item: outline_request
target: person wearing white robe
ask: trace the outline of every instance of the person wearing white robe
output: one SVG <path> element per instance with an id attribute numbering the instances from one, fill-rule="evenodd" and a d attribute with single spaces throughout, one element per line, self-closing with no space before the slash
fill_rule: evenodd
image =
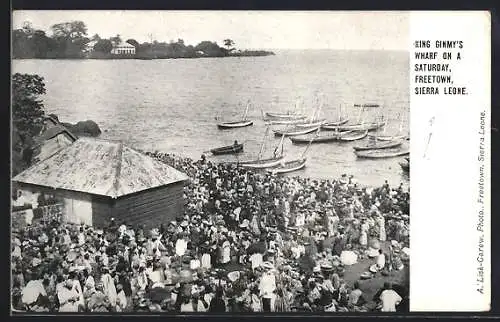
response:
<path id="1" fill-rule="evenodd" d="M 396 312 L 396 307 L 402 300 L 401 296 L 391 289 L 386 289 L 381 293 L 380 298 L 382 305 L 381 311 L 384 312 Z"/>
<path id="2" fill-rule="evenodd" d="M 205 253 L 202 255 L 201 264 L 202 268 L 206 269 L 210 269 L 211 267 L 211 255 L 209 253 Z"/>
<path id="3" fill-rule="evenodd" d="M 67 280 L 65 284 L 58 289 L 57 293 L 59 304 L 59 312 L 78 312 L 78 304 L 80 297 L 73 288 L 73 284 L 71 280 Z"/>
<path id="4" fill-rule="evenodd" d="M 108 298 L 112 307 L 116 307 L 116 301 L 117 295 L 115 286 L 114 281 L 110 274 L 105 270 L 102 275 L 101 277 L 101 281 L 103 285 L 103 293 L 108 296 Z"/>
<path id="5" fill-rule="evenodd" d="M 45 296 L 46 296 L 46 292 L 42 282 L 41 280 L 30 280 L 23 289 L 22 292 L 22 298 L 21 296 L 22 303 L 29 306 L 35 303 L 40 295 Z"/>
<path id="6" fill-rule="evenodd" d="M 276 288 L 276 280 L 275 275 L 268 271 L 262 276 L 259 285 L 260 294 L 264 302 L 263 303 L 264 309 L 266 309 L 265 303 L 267 302 L 269 306 L 268 311 L 270 312 L 273 305 L 272 300 L 274 296 L 273 295 Z"/>
<path id="7" fill-rule="evenodd" d="M 175 248 L 176 250 L 176 254 L 179 256 L 183 256 L 185 253 L 187 249 L 187 243 L 183 238 L 179 238 L 176 242 Z"/>
<path id="8" fill-rule="evenodd" d="M 222 246 L 222 264 L 226 264 L 230 262 L 231 258 L 230 256 L 231 246 L 229 242 L 229 241 L 225 240 Z"/>
<path id="9" fill-rule="evenodd" d="M 121 284 L 118 284 L 117 287 L 118 295 L 117 293 L 116 310 L 118 312 L 122 312 L 126 309 L 127 305 L 127 300 L 126 296 L 124 292 Z"/>

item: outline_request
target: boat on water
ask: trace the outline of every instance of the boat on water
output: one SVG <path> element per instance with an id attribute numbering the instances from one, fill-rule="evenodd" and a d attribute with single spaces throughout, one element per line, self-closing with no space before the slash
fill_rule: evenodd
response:
<path id="1" fill-rule="evenodd" d="M 279 120 L 301 120 L 306 118 L 306 116 L 301 114 L 297 114 L 293 112 L 279 113 L 266 112 L 264 115 L 264 119 L 267 120 L 274 120 L 278 121 Z"/>
<path id="2" fill-rule="evenodd" d="M 265 134 L 257 159 L 254 160 L 238 161 L 237 164 L 238 165 L 245 168 L 256 169 L 264 169 L 271 168 L 277 166 L 281 162 L 284 157 L 283 145 L 284 139 L 283 135 L 279 143 L 274 150 L 273 155 L 270 157 L 262 159 L 261 157 L 263 153 L 266 140 L 268 136 L 269 131 L 269 127 L 268 127 Z"/>
<path id="3" fill-rule="evenodd" d="M 306 165 L 307 159 L 305 158 L 300 158 L 302 159 L 288 161 L 284 162 L 280 162 L 280 164 L 276 167 L 271 169 L 270 172 L 273 174 L 280 174 L 287 173 L 303 169 Z"/>
<path id="4" fill-rule="evenodd" d="M 298 127 L 296 126 L 292 128 L 287 128 L 280 130 L 274 130 L 275 137 L 276 136 L 288 136 L 286 137 L 292 136 L 296 136 L 310 133 L 318 130 L 320 127 L 318 124 L 317 126 L 303 127 Z"/>
<path id="5" fill-rule="evenodd" d="M 235 142 L 233 145 L 225 146 L 217 148 L 211 149 L 210 151 L 213 155 L 217 155 L 232 154 L 243 152 L 243 144 L 241 143 L 237 143 L 235 140 Z"/>
<path id="6" fill-rule="evenodd" d="M 407 155 L 411 152 L 408 148 L 390 148 L 386 149 L 373 150 L 359 151 L 355 151 L 356 156 L 360 158 L 378 159 L 383 158 L 388 158 L 397 157 L 405 155 Z"/>
<path id="7" fill-rule="evenodd" d="M 356 151 L 377 150 L 384 149 L 393 148 L 401 146 L 402 142 L 401 140 L 385 141 L 379 141 L 375 138 L 370 140 L 367 144 L 360 146 L 356 146 L 352 148 Z"/>
<path id="8" fill-rule="evenodd" d="M 298 136 L 294 136 L 290 137 L 290 140 L 295 144 L 307 144 L 311 142 L 312 143 L 325 143 L 339 141 L 341 136 L 345 136 L 353 131 L 347 131 L 345 132 L 326 132 L 321 133 L 321 132 L 317 135 L 313 135 L 309 134 Z"/>
<path id="9" fill-rule="evenodd" d="M 224 122 L 220 123 L 217 125 L 219 129 L 228 129 L 245 127 L 253 125 L 253 121 L 234 121 L 232 122 Z"/>
<path id="10" fill-rule="evenodd" d="M 344 131 L 364 131 L 362 130 L 372 131 L 380 128 L 384 126 L 386 124 L 385 120 L 380 122 L 360 123 L 354 124 L 350 124 L 334 126 L 322 124 L 321 128 L 325 130 Z"/>
<path id="11" fill-rule="evenodd" d="M 306 165 L 307 160 L 306 155 L 313 141 L 314 137 L 311 137 L 308 145 L 301 156 L 301 157 L 297 159 L 284 162 L 280 162 L 280 165 L 272 169 L 271 170 L 270 172 L 274 174 L 278 174 L 287 173 L 299 170 L 304 168 Z M 315 135 L 316 137 L 319 133 L 319 128 Z"/>
<path id="12" fill-rule="evenodd" d="M 374 103 L 365 103 L 363 104 L 354 104 L 354 107 L 361 107 L 365 108 L 370 107 L 380 107 L 380 104 Z"/>
<path id="13" fill-rule="evenodd" d="M 364 138 L 368 135 L 368 130 L 362 130 L 358 131 L 351 131 L 342 135 L 339 137 L 339 141 L 353 141 L 360 140 Z"/>
<path id="14" fill-rule="evenodd" d="M 247 119 L 248 110 L 250 106 L 250 101 L 248 101 L 242 120 L 234 121 L 218 123 L 217 125 L 219 129 L 229 129 L 245 127 L 253 125 L 253 121 Z"/>
<path id="15" fill-rule="evenodd" d="M 285 121 L 302 120 L 306 118 L 306 116 L 298 111 L 298 108 L 300 104 L 301 100 L 300 97 L 295 104 L 295 105 L 294 109 L 286 112 L 268 112 L 264 113 L 261 109 L 264 121 Z"/>
<path id="16" fill-rule="evenodd" d="M 322 124 L 322 128 L 327 127 L 331 128 L 332 127 L 337 127 L 346 124 L 349 120 L 349 118 L 343 118 L 337 121 L 327 122 L 326 122 Z"/>
<path id="17" fill-rule="evenodd" d="M 403 140 L 407 138 L 407 136 L 405 135 L 378 135 L 380 136 L 372 135 L 370 133 L 369 137 L 375 137 L 380 141 L 388 141 Z"/>

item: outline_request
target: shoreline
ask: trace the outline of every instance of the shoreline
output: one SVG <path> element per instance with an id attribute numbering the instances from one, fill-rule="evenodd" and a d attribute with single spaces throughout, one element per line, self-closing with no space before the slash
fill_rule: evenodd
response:
<path id="1" fill-rule="evenodd" d="M 182 59 L 196 59 L 219 58 L 232 58 L 237 57 L 235 58 L 248 57 L 260 57 L 275 56 L 275 53 L 265 53 L 267 54 L 241 55 L 215 56 L 210 56 L 188 57 L 154 57 L 156 58 L 148 57 L 129 57 L 125 56 L 103 57 L 56 57 L 34 58 L 12 58 L 12 60 L 159 60 Z"/>

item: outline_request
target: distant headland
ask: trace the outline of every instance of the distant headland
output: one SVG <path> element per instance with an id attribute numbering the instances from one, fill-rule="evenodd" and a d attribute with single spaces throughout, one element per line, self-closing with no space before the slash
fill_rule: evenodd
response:
<path id="1" fill-rule="evenodd" d="M 121 34 L 108 38 L 102 38 L 97 34 L 87 38 L 87 27 L 83 21 L 70 21 L 56 24 L 50 27 L 51 37 L 45 31 L 33 29 L 30 23 L 26 22 L 22 28 L 13 30 L 12 39 L 13 59 L 143 59 L 147 60 L 152 59 L 199 58 L 216 57 L 239 57 L 276 55 L 272 52 L 261 50 L 241 50 L 236 48 L 233 39 L 223 39 L 223 46 L 219 46 L 216 42 L 208 41 L 202 41 L 195 46 L 185 44 L 181 38 L 176 41 L 164 42 L 153 41 L 140 43 L 134 39 L 123 40 Z"/>

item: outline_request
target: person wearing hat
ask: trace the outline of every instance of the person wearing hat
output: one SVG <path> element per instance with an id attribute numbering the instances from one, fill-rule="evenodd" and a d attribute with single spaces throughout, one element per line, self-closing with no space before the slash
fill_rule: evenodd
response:
<path id="1" fill-rule="evenodd" d="M 59 312 L 78 312 L 78 301 L 80 300 L 80 296 L 74 289 L 72 280 L 68 279 L 64 282 L 63 286 L 58 289 L 57 295 L 59 303 Z"/>

